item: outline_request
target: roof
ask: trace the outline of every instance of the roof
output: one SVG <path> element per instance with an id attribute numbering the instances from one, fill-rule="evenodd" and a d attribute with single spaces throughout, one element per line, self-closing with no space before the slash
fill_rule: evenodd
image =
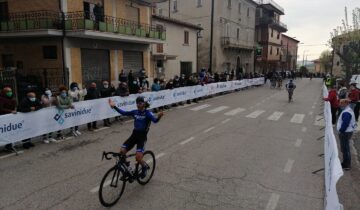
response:
<path id="1" fill-rule="evenodd" d="M 203 30 L 203 28 L 197 25 L 194 25 L 194 24 L 183 21 L 178 20 L 176 19 L 163 16 L 156 15 L 152 15 L 153 18 L 163 21 L 175 24 L 184 26 L 195 29 L 199 30 Z"/>
<path id="2" fill-rule="evenodd" d="M 284 34 L 282 34 L 282 36 L 286 36 L 285 37 L 294 41 L 298 43 L 300 42 L 300 41 L 292 37 L 288 36 Z"/>

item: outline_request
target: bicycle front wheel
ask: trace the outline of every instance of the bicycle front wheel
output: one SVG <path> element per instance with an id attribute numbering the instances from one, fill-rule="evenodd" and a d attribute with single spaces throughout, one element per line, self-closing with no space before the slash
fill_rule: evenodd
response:
<path id="1" fill-rule="evenodd" d="M 137 168 L 137 180 L 139 184 L 144 185 L 148 183 L 151 179 L 154 173 L 156 165 L 156 161 L 154 153 L 151 151 L 146 151 L 143 156 L 143 159 L 145 163 L 145 164 L 143 167 L 140 163 L 136 168 Z M 145 166 L 146 168 L 146 172 L 144 175 L 143 172 Z"/>
<path id="2" fill-rule="evenodd" d="M 126 178 L 125 173 L 116 166 L 106 172 L 101 182 L 99 190 L 99 199 L 102 205 L 106 207 L 110 207 L 116 204 L 121 197 L 124 191 L 126 183 Z"/>

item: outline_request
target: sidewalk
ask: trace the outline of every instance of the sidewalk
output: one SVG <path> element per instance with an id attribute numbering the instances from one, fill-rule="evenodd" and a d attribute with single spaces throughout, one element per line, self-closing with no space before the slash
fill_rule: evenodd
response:
<path id="1" fill-rule="evenodd" d="M 340 178 L 340 179 L 337 185 L 337 189 L 340 202 L 344 205 L 344 210 L 360 210 L 360 154 L 360 131 L 354 133 L 353 139 L 354 145 L 351 150 L 352 156 L 352 167 L 350 171 L 344 171 L 344 176 Z M 342 154 L 339 149 L 339 155 L 341 158 Z"/>

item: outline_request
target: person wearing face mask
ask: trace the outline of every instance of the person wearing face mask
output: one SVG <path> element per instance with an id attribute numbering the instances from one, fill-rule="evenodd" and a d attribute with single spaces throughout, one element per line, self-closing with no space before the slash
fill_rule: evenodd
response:
<path id="1" fill-rule="evenodd" d="M 68 94 L 68 91 L 66 87 L 64 86 L 60 86 L 59 89 L 59 96 L 56 97 L 56 103 L 55 103 L 57 108 L 61 110 L 68 109 L 73 109 L 74 107 L 72 103 L 73 103 L 72 96 L 71 98 Z M 57 132 L 57 138 L 60 140 L 64 139 L 64 137 L 61 132 L 61 130 Z"/>
<path id="2" fill-rule="evenodd" d="M 20 103 L 18 107 L 18 111 L 23 113 L 32 112 L 39 110 L 42 108 L 42 105 L 39 99 L 36 98 L 36 95 L 34 90 L 31 89 L 26 91 L 27 92 L 26 96 Z M 28 149 L 35 146 L 31 141 L 31 139 L 27 139 L 22 141 L 23 143 L 23 147 L 24 149 Z"/>
<path id="3" fill-rule="evenodd" d="M 100 98 L 100 93 L 97 88 L 97 84 L 94 82 L 93 81 L 90 85 L 89 90 L 88 88 L 87 95 L 85 97 L 85 101 L 90 100 L 92 100 Z M 89 131 L 93 131 L 97 129 L 97 122 L 95 121 L 87 124 L 88 128 Z"/>
<path id="4" fill-rule="evenodd" d="M 101 89 L 100 88 L 100 92 L 101 98 L 105 98 L 112 97 L 115 92 L 115 89 L 113 85 L 109 85 L 109 82 L 107 81 L 103 81 L 103 85 Z M 111 126 L 111 123 L 109 118 L 107 119 L 102 120 L 104 121 L 104 126 L 109 127 Z"/>
<path id="5" fill-rule="evenodd" d="M 351 81 L 350 85 L 350 89 L 349 96 L 348 96 L 350 100 L 350 106 L 352 110 L 355 110 L 355 107 L 357 103 L 359 100 L 359 91 L 356 87 L 357 84 L 356 81 Z"/>
<path id="6" fill-rule="evenodd" d="M 72 98 L 73 102 L 76 102 L 83 101 L 85 96 L 87 95 L 87 91 L 86 88 L 80 89 L 78 83 L 74 82 L 73 81 L 70 85 L 70 90 L 68 92 L 69 96 Z M 81 132 L 79 130 L 79 126 L 74 126 L 76 127 L 72 127 L 71 130 L 72 133 L 75 137 L 81 135 Z"/>
<path id="7" fill-rule="evenodd" d="M 130 80 L 129 83 L 129 90 L 130 94 L 134 94 L 141 93 L 140 89 L 140 85 L 138 77 L 137 79 L 133 80 L 130 84 Z"/>
<path id="8" fill-rule="evenodd" d="M 0 115 L 12 114 L 16 114 L 17 113 L 16 109 L 17 103 L 15 99 L 14 100 L 14 95 L 10 86 L 5 86 L 2 90 L 0 94 Z M 13 152 L 15 152 L 14 146 L 11 142 L 10 144 L 5 145 L 5 149 L 8 151 Z"/>
<path id="9" fill-rule="evenodd" d="M 49 88 L 45 88 L 43 95 L 41 97 L 41 103 L 44 108 L 53 106 L 55 102 L 55 98 L 54 98 L 50 89 Z M 50 142 L 56 142 L 56 141 L 53 137 L 52 139 L 52 134 L 51 132 L 47 134 L 44 134 L 43 137 L 43 141 L 46 145 L 47 144 Z"/>

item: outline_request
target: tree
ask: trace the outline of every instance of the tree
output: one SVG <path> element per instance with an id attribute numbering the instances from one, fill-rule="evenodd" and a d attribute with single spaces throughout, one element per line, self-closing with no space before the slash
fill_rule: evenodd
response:
<path id="1" fill-rule="evenodd" d="M 335 54 L 339 56 L 344 66 L 343 71 L 345 71 L 346 81 L 350 79 L 352 74 L 356 74 L 359 73 L 360 63 L 360 8 L 353 9 L 352 17 L 353 15 L 352 22 L 353 22 L 351 26 L 349 26 L 347 10 L 345 6 L 345 19 L 342 20 L 342 26 L 338 27 L 331 32 L 331 39 L 329 42 L 330 46 L 332 47 Z"/>
<path id="2" fill-rule="evenodd" d="M 305 66 L 301 66 L 300 69 L 301 74 L 303 75 L 307 75 L 308 71 L 308 70 Z"/>
<path id="3" fill-rule="evenodd" d="M 319 58 L 319 60 L 321 64 L 324 68 L 325 69 L 325 73 L 328 73 L 331 69 L 332 65 L 332 61 L 333 57 L 331 52 L 330 50 L 326 50 L 322 52 Z"/>

